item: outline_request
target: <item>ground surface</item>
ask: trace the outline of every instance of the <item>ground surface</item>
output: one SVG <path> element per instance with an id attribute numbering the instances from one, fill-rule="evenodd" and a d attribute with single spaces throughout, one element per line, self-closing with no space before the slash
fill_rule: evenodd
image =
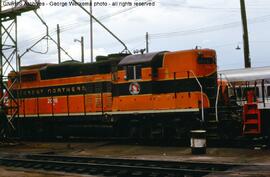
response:
<path id="1" fill-rule="evenodd" d="M 39 143 L 23 142 L 19 144 L 10 146 L 0 146 L 0 154 L 13 153 L 42 153 L 55 154 L 79 156 L 98 156 L 102 157 L 106 156 L 113 157 L 128 158 L 165 160 L 182 161 L 189 161 L 221 163 L 238 163 L 264 165 L 256 168 L 240 169 L 236 169 L 232 172 L 227 173 L 225 176 L 270 176 L 270 150 L 239 149 L 227 148 L 207 148 L 207 154 L 203 155 L 191 155 L 190 148 L 180 147 L 165 147 L 151 146 L 129 145 L 118 145 L 107 142 L 83 143 Z M 15 170 L 10 168 L 0 167 L 0 176 L 17 177 L 17 176 L 44 177 L 58 176 L 60 175 L 64 177 L 76 176 L 78 175 L 72 175 L 60 173 L 56 173 L 36 172 Z M 219 174 L 214 174 L 210 176 L 216 176 Z"/>

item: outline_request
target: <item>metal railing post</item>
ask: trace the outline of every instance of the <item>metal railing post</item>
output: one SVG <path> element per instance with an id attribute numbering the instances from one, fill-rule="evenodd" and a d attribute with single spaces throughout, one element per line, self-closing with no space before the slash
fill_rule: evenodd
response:
<path id="1" fill-rule="evenodd" d="M 202 121 L 205 121 L 204 114 L 204 105 L 203 92 L 203 88 L 197 77 L 193 71 L 191 70 L 189 70 L 190 74 L 191 72 L 192 74 L 196 80 L 200 88 L 201 94 L 201 109 L 202 111 L 201 110 Z"/>
<path id="2" fill-rule="evenodd" d="M 221 85 L 219 85 L 217 91 L 216 99 L 215 106 L 216 119 L 217 123 L 219 121 L 218 114 L 218 103 L 219 99 L 218 101 L 220 89 Z"/>

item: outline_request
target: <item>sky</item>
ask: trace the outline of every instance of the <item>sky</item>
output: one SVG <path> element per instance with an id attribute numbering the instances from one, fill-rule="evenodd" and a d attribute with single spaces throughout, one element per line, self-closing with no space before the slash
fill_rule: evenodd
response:
<path id="1" fill-rule="evenodd" d="M 171 51 L 192 49 L 198 46 L 201 48 L 211 48 L 217 51 L 218 70 L 240 68 L 244 68 L 244 62 L 242 40 L 242 30 L 240 8 L 240 0 L 150 0 L 152 6 L 135 6 L 133 2 L 144 2 L 148 0 L 93 0 L 93 15 L 96 17 L 125 43 L 130 51 L 145 48 L 145 33 L 149 32 L 149 48 L 150 52 L 161 51 Z M 81 56 L 80 42 L 74 42 L 74 39 L 79 39 L 83 35 L 85 42 L 85 61 L 90 63 L 89 27 L 89 16 L 77 6 L 69 6 L 69 0 L 40 0 L 45 3 L 36 11 L 44 20 L 49 28 L 50 36 L 56 40 L 56 25 L 59 24 L 61 33 L 61 45 L 75 60 L 80 60 Z M 248 24 L 250 47 L 250 54 L 252 67 L 270 66 L 269 60 L 270 28 L 270 0 L 245 0 L 248 20 Z M 28 48 L 45 35 L 46 31 L 44 26 L 33 12 L 28 12 L 18 18 L 18 40 L 19 54 L 21 54 Z M 120 52 L 124 49 L 122 45 L 107 32 L 98 24 L 93 23 L 93 30 L 94 56 Z M 46 54 L 39 54 L 32 52 L 26 53 L 22 58 L 22 65 L 27 65 L 41 63 L 57 63 L 57 46 L 49 40 L 48 45 L 48 50 Z M 46 52 L 47 46 L 47 41 L 43 40 L 33 49 L 41 53 Z M 125 3 L 130 2 L 132 6 L 112 6 L 112 2 Z M 63 60 L 69 60 L 70 58 L 62 52 L 61 55 Z M 76 0 L 80 2 L 89 2 L 89 0 Z M 88 11 L 90 6 L 84 6 Z M 237 45 L 242 49 L 236 50 Z"/>

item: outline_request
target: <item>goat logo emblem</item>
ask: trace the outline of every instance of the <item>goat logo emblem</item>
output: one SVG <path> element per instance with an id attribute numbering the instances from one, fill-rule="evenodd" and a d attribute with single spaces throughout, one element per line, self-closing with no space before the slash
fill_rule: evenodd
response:
<path id="1" fill-rule="evenodd" d="M 129 87 L 129 91 L 132 95 L 136 95 L 139 94 L 141 89 L 140 90 L 140 85 L 136 82 L 134 82 L 130 84 Z"/>

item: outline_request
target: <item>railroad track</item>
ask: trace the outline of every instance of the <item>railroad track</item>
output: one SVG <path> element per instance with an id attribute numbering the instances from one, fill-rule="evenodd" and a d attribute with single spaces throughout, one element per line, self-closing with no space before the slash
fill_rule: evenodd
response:
<path id="1" fill-rule="evenodd" d="M 204 176 L 211 173 L 220 173 L 229 170 L 233 168 L 238 167 L 238 165 L 226 164 L 215 164 L 203 163 L 183 162 L 162 161 L 146 160 L 124 159 L 102 158 L 98 158 L 66 156 L 46 155 L 19 155 L 21 156 L 5 157 L 0 157 L 0 165 L 9 167 L 26 169 L 37 170 L 55 171 L 79 174 L 85 174 L 103 176 L 116 176 L 123 177 L 130 176 L 145 177 L 149 176 L 154 177 L 167 177 L 195 176 L 197 177 Z"/>
<path id="2" fill-rule="evenodd" d="M 45 143 L 51 142 L 55 142 L 60 143 L 58 142 L 67 143 L 95 143 L 100 142 L 106 144 L 115 144 L 134 145 L 155 146 L 163 146 L 180 147 L 178 146 L 186 147 L 190 146 L 190 139 L 176 139 L 178 138 L 170 139 L 166 139 L 158 138 L 152 139 L 137 138 L 109 137 L 83 137 L 85 138 L 79 137 L 70 137 L 72 138 L 65 139 L 61 138 L 43 139 L 37 139 L 35 140 L 31 139 L 27 140 L 22 140 L 18 138 L 15 138 L 7 140 L 8 141 L 13 143 L 14 144 L 20 144 L 20 141 L 27 142 L 47 142 Z M 229 139 L 225 140 L 226 139 L 207 139 L 207 146 L 210 147 L 217 147 L 240 148 L 251 148 L 259 146 L 263 148 L 264 149 L 270 148 L 270 140 L 264 137 L 262 138 L 256 138 L 252 139 L 248 138 L 244 137 L 246 138 Z"/>

